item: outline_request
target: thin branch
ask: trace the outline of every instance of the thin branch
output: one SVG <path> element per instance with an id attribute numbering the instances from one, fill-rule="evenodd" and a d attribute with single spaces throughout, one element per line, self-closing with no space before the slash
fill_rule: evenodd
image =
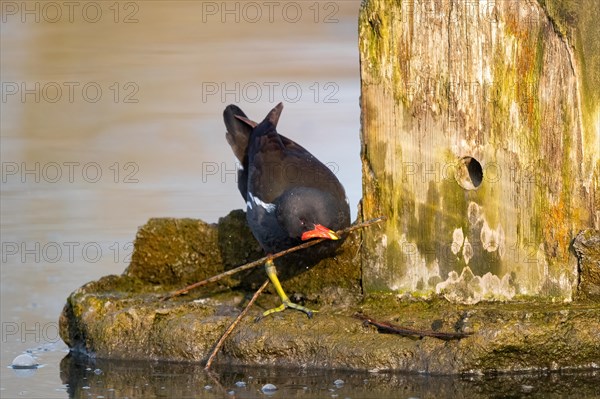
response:
<path id="1" fill-rule="evenodd" d="M 401 326 L 399 326 L 386 322 L 377 321 L 370 317 L 360 313 L 356 313 L 354 317 L 376 327 L 380 332 L 397 334 L 403 336 L 431 337 L 432 337 L 447 341 L 452 340 L 459 340 L 474 334 L 471 332 L 440 332 L 428 330 L 419 330 Z"/>
<path id="2" fill-rule="evenodd" d="M 228 397 L 228 392 L 219 380 L 218 375 L 213 372 L 214 371 L 207 369 L 203 369 L 206 373 L 206 374 L 212 381 L 221 395 L 221 397 Z M 229 397 L 235 398 L 235 395 L 230 395 Z"/>
<path id="3" fill-rule="evenodd" d="M 315 240 L 308 241 L 299 245 L 271 255 L 266 256 L 257 260 L 227 271 L 196 283 L 192 284 L 181 289 L 173 292 L 161 298 L 161 302 L 186 293 L 191 290 L 220 280 L 231 275 L 262 265 L 269 259 L 273 260 L 293 252 L 310 247 L 326 240 L 327 239 L 317 239 Z M 337 231 L 335 234 L 342 235 L 361 228 L 367 227 L 385 220 L 387 219 L 383 216 L 350 226 L 347 228 Z"/>
<path id="4" fill-rule="evenodd" d="M 213 362 L 224 343 L 226 339 L 232 332 L 237 325 L 241 320 L 247 313 L 256 300 L 268 285 L 270 281 L 267 279 L 262 285 L 255 293 L 244 309 L 236 318 L 227 329 L 221 337 L 215 346 L 205 366 L 205 370 L 209 371 Z"/>

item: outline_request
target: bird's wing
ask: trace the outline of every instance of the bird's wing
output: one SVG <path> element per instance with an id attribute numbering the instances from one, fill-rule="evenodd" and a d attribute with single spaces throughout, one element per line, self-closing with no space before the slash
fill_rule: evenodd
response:
<path id="1" fill-rule="evenodd" d="M 257 195 L 264 201 L 270 203 L 290 188 L 300 186 L 316 188 L 331 192 L 344 199 L 345 195 L 342 187 L 330 168 L 323 164 L 306 149 L 290 139 L 273 131 L 273 132 L 256 138 L 256 148 L 250 166 L 250 172 L 252 176 L 250 184 L 250 189 L 253 195 Z"/>

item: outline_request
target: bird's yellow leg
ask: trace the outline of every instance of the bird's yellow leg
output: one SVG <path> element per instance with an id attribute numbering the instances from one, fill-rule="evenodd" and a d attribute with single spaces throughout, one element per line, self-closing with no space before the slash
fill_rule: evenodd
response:
<path id="1" fill-rule="evenodd" d="M 267 274 L 277 293 L 282 300 L 282 304 L 279 306 L 268 310 L 263 313 L 262 317 L 269 316 L 267 315 L 285 310 L 286 308 L 290 308 L 298 310 L 304 312 L 310 319 L 316 311 L 309 309 L 305 307 L 292 302 L 291 301 L 284 291 L 277 276 L 276 268 L 272 260 L 268 260 L 265 264 L 265 270 Z"/>

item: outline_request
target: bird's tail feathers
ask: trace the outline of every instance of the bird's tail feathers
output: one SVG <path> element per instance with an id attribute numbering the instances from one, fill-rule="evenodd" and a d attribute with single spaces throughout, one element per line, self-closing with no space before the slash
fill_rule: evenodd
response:
<path id="1" fill-rule="evenodd" d="M 248 119 L 243 111 L 238 107 L 234 105 L 230 105 L 225 108 L 223 115 L 224 120 L 227 130 L 226 135 L 226 139 L 233 151 L 235 155 L 242 164 L 246 162 L 248 142 L 254 126 L 252 124 L 256 125 L 255 123 Z"/>

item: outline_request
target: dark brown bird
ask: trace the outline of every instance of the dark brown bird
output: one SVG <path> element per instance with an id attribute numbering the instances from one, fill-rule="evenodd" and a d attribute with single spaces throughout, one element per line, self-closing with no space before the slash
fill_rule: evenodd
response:
<path id="1" fill-rule="evenodd" d="M 332 240 L 303 250 L 298 254 L 310 263 L 315 263 L 325 257 L 332 256 L 343 240 L 333 232 L 346 227 L 350 224 L 349 205 L 343 187 L 332 171 L 303 147 L 277 132 L 276 128 L 283 106 L 280 102 L 260 124 L 247 118 L 241 109 L 234 105 L 229 105 L 224 112 L 224 119 L 227 130 L 226 138 L 241 165 L 238 175 L 238 188 L 246 203 L 247 221 L 254 235 L 266 253 L 274 253 L 290 248 L 312 238 L 323 238 Z M 289 308 L 301 310 L 311 318 L 313 311 L 290 301 L 280 284 L 274 263 L 270 260 L 265 263 L 266 272 L 282 300 L 282 305 L 264 312 L 263 316 Z"/>

